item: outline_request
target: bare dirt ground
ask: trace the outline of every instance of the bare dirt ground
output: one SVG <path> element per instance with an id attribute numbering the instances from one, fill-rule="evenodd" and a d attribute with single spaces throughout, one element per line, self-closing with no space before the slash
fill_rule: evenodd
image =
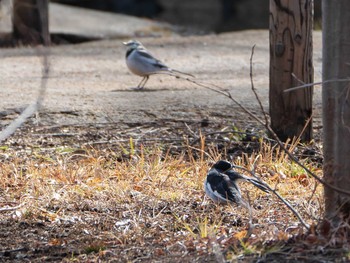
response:
<path id="1" fill-rule="evenodd" d="M 154 124 L 181 122 L 205 122 L 212 124 L 223 122 L 227 125 L 243 124 L 243 128 L 249 126 L 251 120 L 227 98 L 214 92 L 197 86 L 186 81 L 160 75 L 151 77 L 145 90 L 139 91 L 131 90 L 140 82 L 140 77 L 132 75 L 127 69 L 124 61 L 125 49 L 119 40 L 100 41 L 77 45 L 57 46 L 50 49 L 50 75 L 43 108 L 37 119 L 32 119 L 41 127 L 74 126 L 106 126 L 115 129 L 149 123 Z M 254 59 L 254 82 L 264 106 L 268 111 L 268 68 L 269 56 L 267 31 L 247 31 L 227 34 L 205 36 L 148 38 L 142 39 L 143 44 L 156 56 L 172 67 L 194 74 L 198 80 L 215 84 L 230 92 L 240 102 L 255 113 L 259 114 L 258 104 L 251 92 L 249 74 L 249 60 L 252 45 L 256 44 Z M 0 67 L 1 74 L 2 96 L 0 107 L 2 111 L 0 123 L 3 126 L 10 122 L 19 112 L 36 99 L 41 81 L 41 61 L 35 49 L 27 48 L 2 49 L 0 53 L 2 63 Z M 321 44 L 320 33 L 316 31 L 314 35 L 315 51 L 315 81 L 320 79 Z M 320 96 L 320 89 L 316 87 L 314 101 L 316 127 L 319 122 Z"/>
<path id="2" fill-rule="evenodd" d="M 213 122 L 221 118 L 235 120 L 234 116 L 241 113 L 234 110 L 235 105 L 225 97 L 182 80 L 166 76 L 157 76 L 151 77 L 145 90 L 137 92 L 129 88 L 138 85 L 140 77 L 132 75 L 127 69 L 124 61 L 125 49 L 119 40 L 100 41 L 78 45 L 58 46 L 51 48 L 50 61 L 50 74 L 43 112 L 38 120 L 42 125 L 77 124 L 121 122 L 158 121 L 162 119 L 175 119 L 198 120 L 206 118 Z M 268 110 L 268 72 L 269 56 L 267 31 L 247 31 L 235 33 L 195 37 L 170 37 L 141 39 L 145 46 L 156 56 L 172 67 L 194 74 L 198 80 L 213 83 L 231 92 L 236 99 L 252 110 L 258 112 L 257 103 L 250 89 L 249 70 L 249 60 L 252 46 L 256 44 L 254 59 L 254 81 L 264 105 Z M 41 61 L 35 49 L 27 48 L 1 49 L 0 56 L 2 62 L 0 66 L 1 73 L 2 99 L 0 104 L 1 110 L 22 109 L 36 98 L 40 84 L 41 70 Z M 315 52 L 315 81 L 320 80 L 321 41 L 319 32 L 314 33 Z M 314 103 L 317 119 L 320 106 L 320 89 L 316 87 Z"/>
<path id="3" fill-rule="evenodd" d="M 15 151 L 17 157 L 30 155 L 36 149 L 54 155 L 59 147 L 65 146 L 77 149 L 88 147 L 113 150 L 116 154 L 111 157 L 118 159 L 122 154 L 120 142 L 128 143 L 130 136 L 137 142 L 152 144 L 156 142 L 177 147 L 186 135 L 195 140 L 199 130 L 204 134 L 230 127 L 238 127 L 243 130 L 260 127 L 226 97 L 183 80 L 161 75 L 152 77 L 144 90 L 138 91 L 130 89 L 138 84 L 140 78 L 129 73 L 124 62 L 125 50 L 121 43 L 124 39 L 98 41 L 76 45 L 57 46 L 50 48 L 50 73 L 43 108 L 3 144 Z M 149 38 L 139 39 L 154 55 L 171 67 L 193 74 L 201 81 L 215 84 L 231 92 L 235 98 L 254 113 L 261 117 L 258 105 L 250 89 L 249 68 L 249 61 L 252 45 L 256 45 L 254 57 L 254 82 L 264 106 L 268 110 L 268 76 L 269 52 L 267 31 L 246 31 L 219 35 Z M 108 224 L 115 225 L 115 218 L 101 216 L 107 208 L 109 212 L 118 214 L 123 208 L 112 207 L 112 201 L 108 199 L 104 207 L 92 208 L 86 203 L 86 209 L 76 214 L 77 218 L 91 215 L 91 220 L 86 219 L 84 224 L 77 227 L 74 221 L 67 221 L 54 224 L 43 221 L 12 221 L 11 218 L 2 217 L 0 243 L 1 261 L 59 261 L 72 255 L 81 255 L 90 251 L 81 251 L 81 246 L 96 252 L 101 245 L 96 237 L 96 243 L 92 242 L 92 236 L 99 237 L 107 230 L 98 228 Z M 0 83 L 1 87 L 0 116 L 0 127 L 4 127 L 14 119 L 25 107 L 36 99 L 41 79 L 41 60 L 36 49 L 28 48 L 0 49 Z M 163 261 L 175 262 L 180 260 L 164 256 L 162 250 L 157 248 L 157 242 L 148 240 L 146 235 L 142 246 L 123 246 L 123 240 L 115 237 L 105 237 L 104 243 L 114 247 L 113 255 L 119 255 L 119 261 L 153 261 L 160 257 Z M 314 43 L 315 82 L 320 79 L 321 65 L 321 36 L 319 32 L 314 32 Z M 195 248 L 191 253 L 179 254 L 182 262 L 210 262 L 216 260 L 215 255 L 201 254 Z M 320 89 L 316 87 L 314 102 L 316 128 L 320 127 Z M 147 213 L 171 211 L 178 209 L 167 204 L 158 203 L 155 207 L 144 207 Z M 69 236 L 69 246 L 59 243 L 60 238 Z M 147 242 L 152 242 L 153 250 L 152 255 L 147 254 Z M 109 249 L 100 258 L 106 257 L 106 261 L 113 258 Z M 12 161 L 11 157 L 3 154 L 1 158 L 5 162 Z M 174 254 L 182 249 L 180 244 L 173 247 Z M 74 260 L 89 261 L 82 257 Z M 184 206 L 197 206 L 196 202 Z M 192 207 L 195 211 L 203 208 Z M 317 128 L 316 133 L 321 134 Z"/>

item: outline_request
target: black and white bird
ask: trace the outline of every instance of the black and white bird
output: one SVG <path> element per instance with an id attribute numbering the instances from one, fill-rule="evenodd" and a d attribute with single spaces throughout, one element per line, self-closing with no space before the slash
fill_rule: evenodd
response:
<path id="1" fill-rule="evenodd" d="M 142 81 L 138 85 L 136 89 L 143 89 L 148 80 L 150 75 L 157 74 L 168 74 L 177 77 L 184 75 L 189 76 L 194 78 L 194 76 L 190 74 L 173 69 L 168 67 L 164 63 L 157 59 L 153 57 L 143 45 L 139 41 L 133 40 L 126 42 L 122 43 L 127 46 L 126 59 L 126 63 L 130 71 L 134 74 L 143 77 Z"/>
<path id="2" fill-rule="evenodd" d="M 240 174 L 233 170 L 233 166 L 229 162 L 221 160 L 216 163 L 213 166 L 209 171 L 206 178 L 204 185 L 205 191 L 208 197 L 216 203 L 234 204 L 243 205 L 249 207 L 248 203 L 243 199 L 239 188 L 237 183 L 242 180 L 247 181 L 251 183 L 260 189 L 265 192 L 269 192 L 269 189 L 265 185 L 265 184 L 256 179 Z"/>

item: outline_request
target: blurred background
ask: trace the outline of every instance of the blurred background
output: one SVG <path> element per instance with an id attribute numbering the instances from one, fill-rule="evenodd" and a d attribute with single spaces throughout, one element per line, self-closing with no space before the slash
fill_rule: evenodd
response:
<path id="1" fill-rule="evenodd" d="M 151 18 L 160 21 L 166 22 L 186 28 L 192 33 L 225 32 L 230 31 L 250 29 L 267 29 L 269 21 L 269 0 L 175 0 L 55 0 L 55 2 L 109 12 L 120 13 L 134 16 Z M 321 0 L 314 0 L 315 16 L 315 24 L 318 28 L 321 14 Z"/>
<path id="2" fill-rule="evenodd" d="M 19 44 L 40 44 L 44 38 L 46 44 L 50 42 L 55 44 L 76 43 L 100 39 L 122 38 L 169 35 L 173 33 L 181 35 L 198 35 L 254 29 L 269 29 L 269 5 L 271 0 L 142 0 L 49 0 L 49 2 L 40 0 L 0 0 L 0 46 L 15 46 Z M 314 0 L 314 29 L 321 29 L 321 0 Z"/>

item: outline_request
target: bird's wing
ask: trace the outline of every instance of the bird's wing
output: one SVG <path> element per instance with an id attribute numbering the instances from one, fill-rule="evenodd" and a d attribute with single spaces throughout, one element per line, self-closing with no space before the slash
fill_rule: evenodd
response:
<path id="1" fill-rule="evenodd" d="M 162 73 L 166 72 L 170 72 L 168 74 L 172 75 L 181 74 L 189 76 L 194 78 L 195 77 L 191 74 L 187 73 L 177 70 L 170 68 L 167 66 L 161 61 L 157 59 L 152 55 L 146 49 L 142 47 L 135 50 L 137 52 L 138 52 L 139 57 L 138 58 L 134 57 L 140 61 L 137 63 L 141 63 L 145 65 L 152 65 L 153 67 L 152 74 Z"/>
<path id="2" fill-rule="evenodd" d="M 225 183 L 223 183 L 223 187 L 227 193 L 228 198 L 233 201 L 236 202 L 238 202 L 241 198 L 241 193 L 238 187 L 235 182 L 236 181 L 232 181 L 230 177 L 227 174 L 221 173 L 221 175 L 223 178 Z"/>
<path id="3" fill-rule="evenodd" d="M 164 63 L 154 57 L 145 49 L 137 49 L 137 51 L 142 60 L 143 61 L 154 66 L 156 68 L 154 69 L 163 70 L 167 70 L 168 68 Z"/>
<path id="4" fill-rule="evenodd" d="M 212 168 L 208 173 L 206 181 L 206 186 L 205 184 L 207 194 L 215 201 L 219 201 L 214 199 L 218 199 L 221 201 L 228 201 L 238 203 L 241 197 L 241 195 L 236 185 L 232 183 L 228 176 L 224 174 L 219 172 L 216 168 Z"/>
<path id="5" fill-rule="evenodd" d="M 218 185 L 213 185 L 213 187 L 210 183 L 206 182 L 205 187 L 206 192 L 207 194 L 213 201 L 218 202 L 226 202 L 230 199 L 226 198 L 224 198 L 225 195 L 225 191 L 219 186 L 218 188 Z"/>
<path id="6" fill-rule="evenodd" d="M 246 176 L 243 175 L 231 169 L 231 170 L 226 171 L 225 173 L 228 178 L 232 181 L 235 182 L 239 180 L 246 180 Z"/>

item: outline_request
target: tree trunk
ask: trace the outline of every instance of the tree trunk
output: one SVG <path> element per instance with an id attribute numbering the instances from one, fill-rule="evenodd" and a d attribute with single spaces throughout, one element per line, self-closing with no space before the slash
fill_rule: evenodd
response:
<path id="1" fill-rule="evenodd" d="M 37 44 L 50 45 L 50 39 L 48 21 L 48 0 L 14 0 L 13 5 L 13 36 L 16 41 L 26 45 L 39 45 Z"/>
<path id="2" fill-rule="evenodd" d="M 339 188 L 350 191 L 350 86 L 350 82 L 329 82 L 323 84 L 322 91 L 323 115 L 323 133 L 324 165 L 323 169 L 324 175 L 324 179 L 329 183 Z M 322 0 L 323 16 L 323 81 L 335 79 L 350 78 L 350 0 Z M 350 197 L 338 193 L 326 187 L 325 188 L 325 217 L 335 223 L 345 218 L 349 221 L 350 211 Z"/>
<path id="3" fill-rule="evenodd" d="M 269 97 L 270 107 L 271 127 L 281 140 L 285 141 L 289 138 L 298 137 L 302 132 L 307 122 L 309 123 L 301 136 L 301 140 L 305 142 L 312 140 L 312 103 L 313 87 L 306 88 L 295 91 L 284 93 L 284 90 L 290 88 L 306 83 L 313 83 L 312 47 L 313 7 L 312 0 L 270 0 L 270 84 Z"/>

